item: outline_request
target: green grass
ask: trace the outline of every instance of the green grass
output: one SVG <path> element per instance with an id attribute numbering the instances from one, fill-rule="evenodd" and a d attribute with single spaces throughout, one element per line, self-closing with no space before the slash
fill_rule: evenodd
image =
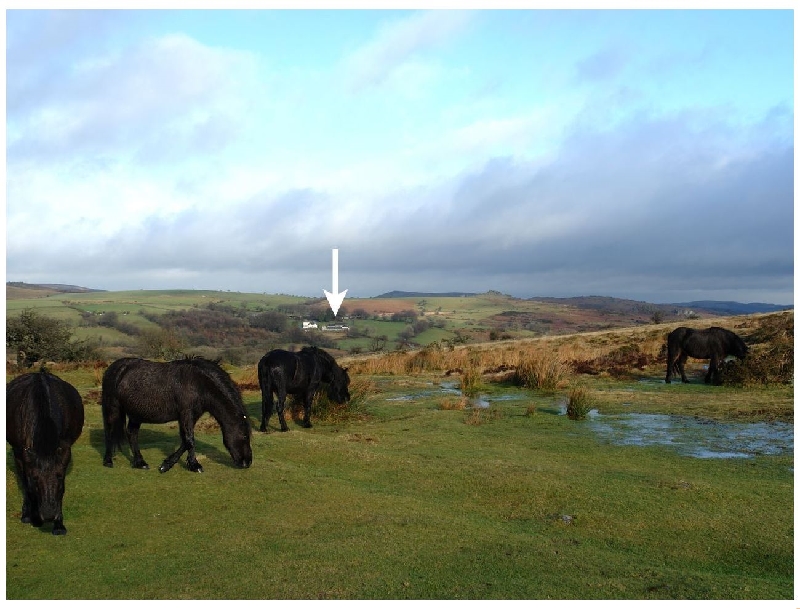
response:
<path id="1" fill-rule="evenodd" d="M 234 599 L 789 599 L 793 597 L 793 460 L 791 455 L 729 460 L 684 458 L 666 448 L 622 447 L 599 442 L 585 423 L 556 415 L 562 396 L 494 385 L 487 391 L 514 394 L 514 401 L 500 402 L 477 424 L 468 424 L 469 411 L 439 409 L 440 397 L 425 394 L 442 376 L 373 377 L 372 392 L 361 406 L 368 417 L 332 423 L 317 422 L 309 431 L 291 422 L 289 433 L 270 432 L 253 434 L 254 465 L 249 470 L 235 470 L 217 432 L 197 432 L 198 457 L 205 470 L 201 475 L 186 471 L 185 459 L 165 475 L 156 466 L 179 442 L 175 425 L 144 425 L 140 441 L 151 471 L 131 470 L 126 449 L 111 470 L 102 466 L 102 428 L 98 403 L 87 399 L 87 424 L 76 446 L 64 506 L 67 535 L 61 538 L 18 522 L 21 498 L 12 473 L 13 461 L 7 448 L 6 535 L 6 589 L 8 598 L 165 599 L 179 598 Z M 624 398 L 665 413 L 697 399 L 723 417 L 736 390 L 699 386 L 662 385 L 590 379 L 593 395 L 610 405 Z M 79 369 L 58 374 L 76 385 L 84 396 L 97 389 L 95 371 Z M 746 392 L 748 404 L 783 404 L 786 399 L 768 391 Z M 260 395 L 248 391 L 244 397 L 254 424 L 260 416 Z M 386 398 L 408 394 L 417 397 L 400 403 Z M 525 416 L 531 403 L 537 405 L 535 416 Z"/>

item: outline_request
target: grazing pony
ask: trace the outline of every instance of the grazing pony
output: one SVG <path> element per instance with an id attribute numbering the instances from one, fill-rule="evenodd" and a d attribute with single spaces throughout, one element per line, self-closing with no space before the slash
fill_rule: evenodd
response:
<path id="1" fill-rule="evenodd" d="M 7 409 L 6 430 L 7 442 L 12 446 L 17 474 L 23 493 L 21 521 L 39 527 L 46 521 L 53 521 L 52 535 L 64 535 L 67 531 L 63 523 L 62 502 L 65 489 L 65 478 L 71 458 L 71 447 L 81 434 L 84 421 L 84 409 L 82 400 L 77 390 L 71 384 L 43 370 L 18 376 L 7 385 Z"/>
<path id="2" fill-rule="evenodd" d="M 303 396 L 304 412 L 303 427 L 311 428 L 310 418 L 311 406 L 315 393 L 322 382 L 328 383 L 328 395 L 334 402 L 341 403 L 349 402 L 350 396 L 348 387 L 350 380 L 346 369 L 340 367 L 331 355 L 317 347 L 304 347 L 300 352 L 296 353 L 278 349 L 268 352 L 258 363 L 258 375 L 262 396 L 262 418 L 260 431 L 267 432 L 267 424 L 273 409 L 273 392 L 278 396 L 277 410 L 282 432 L 289 431 L 284 416 L 285 401 L 287 394 Z"/>
<path id="3" fill-rule="evenodd" d="M 184 452 L 188 451 L 187 466 L 190 471 L 203 472 L 195 454 L 194 426 L 203 413 L 208 412 L 220 424 L 224 444 L 237 466 L 247 468 L 252 462 L 250 423 L 239 390 L 230 377 L 217 363 L 197 357 L 167 362 L 155 362 L 137 358 L 122 358 L 112 363 L 104 374 L 102 384 L 102 408 L 106 448 L 103 464 L 113 468 L 113 455 L 115 446 L 121 449 L 127 416 L 127 433 L 132 455 L 132 464 L 134 468 L 149 469 L 148 465 L 143 458 L 138 445 L 138 432 L 142 423 L 156 423 L 179 422 L 181 441 L 179 448 L 164 460 L 159 469 L 163 473 L 169 470 L 178 460 Z"/>
<path id="4" fill-rule="evenodd" d="M 746 356 L 748 348 L 742 339 L 732 331 L 719 327 L 712 327 L 701 330 L 697 330 L 686 327 L 678 327 L 670 333 L 667 340 L 667 366 L 665 382 L 670 384 L 674 371 L 680 374 L 682 382 L 688 383 L 684 370 L 684 365 L 688 357 L 703 359 L 711 359 L 705 377 L 705 382 L 708 383 L 715 378 L 721 363 L 729 354 L 741 359 Z"/>

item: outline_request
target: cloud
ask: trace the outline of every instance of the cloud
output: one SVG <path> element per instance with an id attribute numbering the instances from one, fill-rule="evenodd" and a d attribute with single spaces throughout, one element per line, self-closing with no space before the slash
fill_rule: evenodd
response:
<path id="1" fill-rule="evenodd" d="M 450 10 L 434 10 L 417 12 L 404 19 L 391 22 L 380 29 L 374 38 L 351 54 L 345 61 L 346 80 L 348 87 L 353 93 L 383 85 L 393 77 L 404 72 L 413 74 L 417 78 L 420 71 L 424 69 L 417 59 L 428 51 L 442 45 L 464 30 L 471 17 L 469 12 Z"/>
<path id="2" fill-rule="evenodd" d="M 242 110 L 254 95 L 246 87 L 256 82 L 257 62 L 247 53 L 207 47 L 184 35 L 176 34 L 144 41 L 118 51 L 76 57 L 55 79 L 46 71 L 41 71 L 36 80 L 29 79 L 18 67 L 9 72 L 9 99 L 8 156 L 12 163 L 32 158 L 56 161 L 82 155 L 107 156 L 138 155 L 138 162 L 155 163 L 199 149 L 220 150 L 245 127 Z"/>
<path id="3" fill-rule="evenodd" d="M 8 88 L 7 267 L 18 280 L 76 283 L 102 288 L 197 287 L 313 294 L 330 287 L 330 248 L 340 248 L 340 286 L 359 296 L 395 289 L 441 291 L 498 289 L 518 296 L 600 294 L 686 301 L 699 288 L 725 293 L 793 294 L 793 111 L 790 102 L 763 112 L 763 120 L 719 106 L 670 108 L 653 104 L 642 81 L 619 79 L 651 64 L 617 46 L 604 48 L 563 69 L 568 78 L 578 74 L 586 87 L 551 88 L 553 96 L 512 98 L 516 85 L 505 72 L 493 77 L 446 66 L 441 52 L 472 25 L 472 13 L 449 11 L 415 12 L 389 22 L 339 65 L 339 72 L 307 74 L 298 66 L 268 74 L 257 54 L 206 45 L 187 35 L 174 34 L 119 44 L 114 13 L 88 12 L 74 23 L 72 14 L 55 12 L 39 27 L 21 27 L 20 15 L 10 18 Z M 480 84 L 493 83 L 491 99 L 471 103 Z M 100 43 L 90 47 L 80 37 L 98 26 Z M 440 88 L 417 103 L 406 102 L 438 81 Z M 350 89 L 343 93 L 330 85 L 338 75 Z M 462 83 L 453 96 L 442 84 Z"/>
<path id="4" fill-rule="evenodd" d="M 623 71 L 628 62 L 627 54 L 620 48 L 616 47 L 607 47 L 590 55 L 576 64 L 576 78 L 578 82 L 589 81 L 604 81 L 613 79 Z"/>
<path id="5" fill-rule="evenodd" d="M 398 190 L 384 183 L 384 192 L 351 205 L 340 191 L 301 189 L 260 193 L 221 207 L 193 208 L 164 215 L 153 209 L 148 217 L 109 236 L 85 236 L 68 256 L 65 248 L 48 248 L 44 266 L 57 276 L 84 266 L 103 276 L 141 277 L 229 282 L 235 277 L 263 283 L 265 290 L 311 294 L 327 286 L 330 247 L 340 248 L 341 286 L 364 296 L 392 289 L 467 290 L 497 289 L 521 296 L 595 293 L 658 299 L 660 294 L 675 294 L 673 301 L 687 300 L 697 286 L 727 294 L 747 289 L 791 295 L 793 283 L 793 147 L 775 144 L 765 125 L 748 133 L 720 122 L 711 127 L 687 112 L 669 117 L 637 117 L 605 131 L 577 124 L 556 154 L 545 162 L 533 162 L 523 157 L 501 157 L 437 183 Z M 22 273 L 37 270 L 26 265 L 22 248 L 9 247 L 8 264 Z"/>

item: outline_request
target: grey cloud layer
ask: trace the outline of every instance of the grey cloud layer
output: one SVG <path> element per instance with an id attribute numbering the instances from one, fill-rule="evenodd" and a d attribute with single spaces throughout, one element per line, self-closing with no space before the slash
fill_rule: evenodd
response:
<path id="1" fill-rule="evenodd" d="M 577 294 L 605 287 L 604 293 L 692 292 L 699 286 L 731 291 L 742 288 L 791 292 L 793 283 L 793 148 L 758 146 L 759 133 L 743 141 L 733 128 L 698 134 L 677 120 L 652 120 L 621 125 L 609 132 L 576 132 L 554 161 L 542 167 L 505 158 L 492 160 L 479 171 L 459 176 L 437 190 L 395 194 L 372 202 L 370 208 L 343 216 L 335 194 L 299 189 L 279 196 L 264 195 L 210 212 L 189 211 L 167 220 L 155 218 L 133 231 L 123 231 L 97 249 L 106 250 L 104 271 L 165 273 L 177 269 L 187 274 L 246 273 L 266 277 L 310 273 L 327 282 L 329 248 L 340 247 L 343 274 L 362 295 L 381 289 L 422 289 L 414 281 L 432 283 L 424 289 L 502 289 L 518 295 L 540 294 L 540 289 Z M 404 285 L 386 285 L 389 277 Z M 55 270 L 63 261 L 52 259 Z M 729 161 L 719 163 L 724 151 Z"/>
<path id="2" fill-rule="evenodd" d="M 8 42 L 8 133 L 9 207 L 19 216 L 48 209 L 49 201 L 22 198 L 37 166 L 104 176 L 103 168 L 131 164 L 133 177 L 159 171 L 160 185 L 198 204 L 126 219 L 115 233 L 91 229 L 92 215 L 62 209 L 66 234 L 34 234 L 30 221 L 8 224 L 26 237 L 8 234 L 7 267 L 15 280 L 78 283 L 112 290 L 133 287 L 197 287 L 316 294 L 330 283 L 330 247 L 340 248 L 341 288 L 363 296 L 394 289 L 438 291 L 499 289 L 519 296 L 601 294 L 686 301 L 699 290 L 728 295 L 765 293 L 790 303 L 793 290 L 793 109 L 777 107 L 751 127 L 727 122 L 717 108 L 652 115 L 643 109 L 638 116 L 621 120 L 615 111 L 637 93 L 617 86 L 614 79 L 629 67 L 630 50 L 610 46 L 575 63 L 575 77 L 605 85 L 560 136 L 561 145 L 546 157 L 507 156 L 490 158 L 492 136 L 507 144 L 516 133 L 522 151 L 548 130 L 547 118 L 492 116 L 453 129 L 450 138 L 423 144 L 412 152 L 444 167 L 438 180 L 398 186 L 389 178 L 365 186 L 372 176 L 355 177 L 346 194 L 332 186 L 265 187 L 258 195 L 206 194 L 217 152 L 247 135 L 248 119 L 261 96 L 258 59 L 247 53 L 208 48 L 181 34 L 137 43 L 114 52 L 83 56 L 80 37 L 113 27 L 114 14 L 99 12 L 75 21 L 73 14 L 54 12 L 41 30 L 14 28 Z M 342 63 L 350 94 L 385 84 L 406 65 L 468 28 L 472 15 L 447 11 L 417 14 L 385 27 Z M 470 150 L 471 169 L 453 170 L 463 148 Z M 201 178 L 195 177 L 193 162 L 209 170 Z M 58 60 L 61 49 L 70 49 L 74 56 Z M 101 200 L 98 205 L 114 207 L 115 200 Z"/>

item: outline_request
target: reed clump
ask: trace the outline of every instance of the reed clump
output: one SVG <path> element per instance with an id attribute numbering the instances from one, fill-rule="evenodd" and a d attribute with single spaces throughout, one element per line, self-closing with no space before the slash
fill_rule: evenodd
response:
<path id="1" fill-rule="evenodd" d="M 474 397 L 478 395 L 483 385 L 481 371 L 477 365 L 470 365 L 460 373 L 460 388 L 463 395 L 469 397 Z"/>
<path id="2" fill-rule="evenodd" d="M 572 371 L 571 365 L 559 357 L 557 353 L 543 350 L 539 350 L 528 353 L 521 353 L 514 377 L 514 382 L 523 387 L 545 391 L 553 391 L 559 388 L 567 379 Z"/>
<path id="3" fill-rule="evenodd" d="M 749 348 L 748 355 L 742 360 L 731 360 L 723 363 L 720 367 L 717 380 L 722 385 L 741 387 L 751 387 L 777 385 L 792 385 L 794 378 L 794 335 L 793 312 L 788 312 L 767 317 L 749 323 L 755 327 L 746 338 Z"/>
<path id="4" fill-rule="evenodd" d="M 592 395 L 585 387 L 576 387 L 571 389 L 568 395 L 566 409 L 567 417 L 573 420 L 584 420 L 594 405 L 594 400 Z"/>
<path id="5" fill-rule="evenodd" d="M 453 410 L 462 411 L 466 409 L 469 402 L 469 399 L 465 396 L 448 396 L 439 401 L 439 410 Z"/>
<path id="6" fill-rule="evenodd" d="M 326 423 L 341 422 L 365 417 L 365 403 L 370 396 L 380 393 L 375 383 L 365 378 L 352 378 L 349 385 L 350 401 L 340 404 L 330 399 L 324 387 L 316 393 L 312 403 L 312 418 Z M 291 415 L 294 420 L 299 420 L 303 414 L 303 406 L 301 398 L 293 396 L 287 404 L 287 409 L 290 409 Z"/>

